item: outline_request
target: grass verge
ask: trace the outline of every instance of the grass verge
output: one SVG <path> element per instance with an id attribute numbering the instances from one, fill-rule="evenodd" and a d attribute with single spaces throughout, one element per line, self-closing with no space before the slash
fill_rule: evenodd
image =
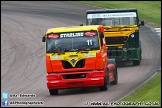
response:
<path id="1" fill-rule="evenodd" d="M 138 88 L 127 96 L 119 100 L 120 103 L 124 103 L 122 104 L 124 105 L 120 105 L 124 107 L 136 106 L 140 107 L 142 106 L 151 107 L 149 106 L 156 107 L 161 107 L 161 72 L 156 73 L 153 77 L 143 84 Z M 129 105 L 125 105 L 123 104 L 127 104 Z"/>

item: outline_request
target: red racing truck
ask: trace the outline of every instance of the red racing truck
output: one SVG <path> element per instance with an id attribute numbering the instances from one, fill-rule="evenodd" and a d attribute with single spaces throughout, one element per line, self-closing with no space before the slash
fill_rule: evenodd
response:
<path id="1" fill-rule="evenodd" d="M 54 28 L 48 29 L 45 35 L 42 39 L 42 42 L 45 42 L 46 61 L 46 65 L 47 77 L 46 75 L 47 82 L 47 86 L 49 90 L 50 95 L 57 95 L 59 90 L 59 89 L 78 88 L 84 87 L 97 86 L 99 87 L 101 91 L 107 90 L 109 85 L 116 85 L 118 82 L 118 76 L 116 64 L 114 59 L 108 59 L 106 46 L 104 34 L 104 27 L 101 25 L 90 25 L 88 26 L 78 26 L 64 27 Z"/>

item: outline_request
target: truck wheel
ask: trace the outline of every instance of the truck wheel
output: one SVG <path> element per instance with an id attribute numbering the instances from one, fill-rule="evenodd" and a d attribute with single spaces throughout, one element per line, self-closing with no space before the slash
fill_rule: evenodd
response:
<path id="1" fill-rule="evenodd" d="M 50 96 L 51 95 L 57 95 L 58 93 L 58 89 L 49 89 Z"/>
<path id="2" fill-rule="evenodd" d="M 140 55 L 139 60 L 133 60 L 133 65 L 135 66 L 136 65 L 140 65 L 142 58 L 142 50 L 140 48 Z"/>
<path id="3" fill-rule="evenodd" d="M 108 74 L 108 69 L 106 69 L 106 77 L 104 79 L 104 85 L 99 87 L 100 89 L 100 91 L 104 91 L 108 90 L 109 81 Z"/>
<path id="4" fill-rule="evenodd" d="M 140 61 L 138 60 L 133 60 L 133 65 L 136 66 L 134 65 L 139 65 L 140 63 Z"/>
<path id="5" fill-rule="evenodd" d="M 118 83 L 118 76 L 117 67 L 115 63 L 114 76 L 114 81 L 110 82 L 110 85 L 117 85 Z"/>

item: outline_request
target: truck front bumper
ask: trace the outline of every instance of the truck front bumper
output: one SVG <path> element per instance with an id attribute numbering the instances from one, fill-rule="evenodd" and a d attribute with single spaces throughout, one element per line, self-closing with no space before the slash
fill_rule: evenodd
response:
<path id="1" fill-rule="evenodd" d="M 93 71 L 77 72 L 63 73 L 59 73 L 47 74 L 46 79 L 47 77 L 47 85 L 48 89 L 56 89 L 73 88 L 87 87 L 92 86 L 103 86 L 104 84 L 104 71 L 99 71 L 95 70 L 97 71 Z"/>

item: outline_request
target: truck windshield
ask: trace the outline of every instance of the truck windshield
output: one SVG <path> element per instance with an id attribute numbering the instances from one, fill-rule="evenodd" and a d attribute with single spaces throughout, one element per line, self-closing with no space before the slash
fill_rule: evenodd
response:
<path id="1" fill-rule="evenodd" d="M 109 26 L 113 26 L 128 25 L 137 25 L 137 17 L 136 12 L 121 12 L 119 13 L 99 13 L 87 14 L 87 25 L 100 25 Z"/>
<path id="2" fill-rule="evenodd" d="M 98 42 L 98 32 L 96 31 L 81 31 L 83 32 L 78 31 L 80 32 L 75 32 L 53 33 L 47 35 L 46 48 L 46 52 L 49 53 L 55 53 L 55 51 L 60 52 L 79 51 L 77 50 L 83 49 L 81 50 L 85 49 L 88 50 L 86 49 L 93 50 L 91 49 L 96 50 L 94 49 L 98 50 L 100 48 Z"/>

